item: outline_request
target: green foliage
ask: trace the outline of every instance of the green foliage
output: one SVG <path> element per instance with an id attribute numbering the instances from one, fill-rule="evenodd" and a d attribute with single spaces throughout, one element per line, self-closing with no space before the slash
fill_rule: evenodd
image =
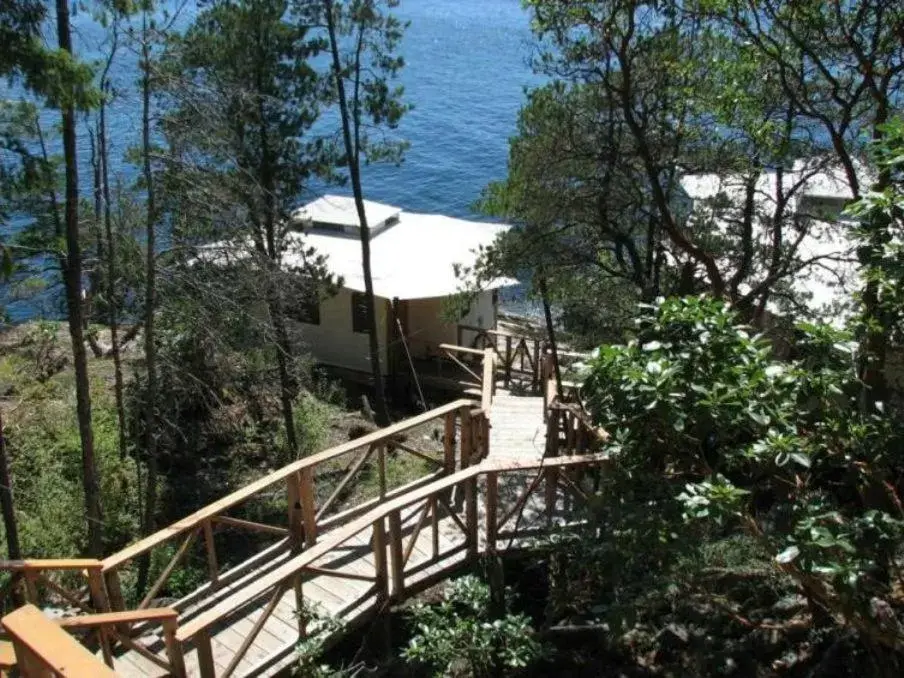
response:
<path id="1" fill-rule="evenodd" d="M 73 378 L 71 371 L 63 371 L 43 381 L 37 380 L 29 363 L 15 355 L 0 357 L 0 386 L 10 389 L 16 394 L 18 403 L 5 417 L 7 438 L 23 554 L 36 558 L 62 558 L 81 557 L 85 552 L 81 449 L 75 413 Z M 119 457 L 117 417 L 103 379 L 95 378 L 91 385 L 95 398 L 93 414 L 95 448 L 102 501 L 105 509 L 104 530 L 106 548 L 112 551 L 131 541 L 138 533 L 137 507 L 139 502 L 138 469 L 134 461 Z"/>
<path id="2" fill-rule="evenodd" d="M 303 609 L 297 613 L 301 618 L 307 632 L 305 636 L 296 647 L 298 662 L 294 674 L 300 678 L 336 678 L 346 675 L 344 671 L 338 670 L 323 662 L 323 656 L 329 641 L 344 630 L 344 626 L 342 622 L 324 611 L 320 605 L 312 605 L 306 602 Z"/>
<path id="3" fill-rule="evenodd" d="M 712 538 L 742 532 L 757 540 L 815 607 L 860 631 L 868 643 L 894 649 L 901 633 L 876 616 L 876 607 L 899 605 L 894 592 L 899 571 L 899 546 L 904 535 L 904 514 L 899 497 L 904 431 L 894 417 L 863 414 L 856 404 L 859 391 L 850 336 L 826 326 L 799 326 L 794 359 L 784 363 L 773 359 L 769 343 L 738 323 L 736 315 L 722 302 L 704 298 L 668 299 L 645 309 L 638 322 L 637 338 L 622 346 L 603 346 L 591 361 L 584 389 L 586 403 L 596 422 L 614 433 L 615 482 L 607 482 L 605 492 L 614 493 L 611 502 L 601 498 L 599 510 L 612 510 L 612 500 L 622 507 L 608 516 L 618 547 L 650 549 L 643 557 L 675 557 Z M 634 523 L 643 508 L 656 514 Z M 622 530 L 635 536 L 626 541 Z"/>
<path id="4" fill-rule="evenodd" d="M 904 341 L 904 118 L 895 118 L 881 128 L 881 134 L 871 149 L 877 165 L 885 176 L 885 186 L 867 193 L 858 201 L 848 207 L 849 214 L 860 219 L 861 226 L 857 234 L 871 264 L 863 270 L 867 282 L 872 282 L 877 286 L 878 312 L 873 320 L 866 316 L 861 320 L 864 324 L 872 322 L 880 324 L 894 344 L 901 345 Z"/>
<path id="5" fill-rule="evenodd" d="M 441 602 L 434 604 L 418 604 L 411 613 L 415 633 L 402 655 L 408 662 L 429 666 L 436 676 L 471 676 L 476 678 L 493 675 L 503 669 L 522 669 L 539 659 L 542 653 L 542 646 L 536 638 L 527 616 L 506 611 L 499 619 L 491 617 L 490 588 L 475 576 L 466 576 L 449 582 Z"/>

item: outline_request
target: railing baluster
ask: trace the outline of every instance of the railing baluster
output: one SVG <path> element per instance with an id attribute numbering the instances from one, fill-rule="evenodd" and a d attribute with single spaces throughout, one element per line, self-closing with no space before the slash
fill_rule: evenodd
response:
<path id="1" fill-rule="evenodd" d="M 488 553 L 492 555 L 496 553 L 497 532 L 498 474 L 495 472 L 488 472 L 486 478 L 486 548 Z"/>
<path id="2" fill-rule="evenodd" d="M 209 579 L 214 590 L 218 585 L 219 575 L 219 570 L 213 531 L 211 520 L 205 520 L 202 525 L 204 534 L 205 545 L 208 567 Z"/>
<path id="3" fill-rule="evenodd" d="M 103 576 L 99 567 L 87 569 L 88 586 L 93 607 L 98 612 L 108 611 L 111 609 L 105 589 Z"/>
<path id="4" fill-rule="evenodd" d="M 434 560 L 438 558 L 439 554 L 439 529 L 438 502 L 436 496 L 432 496 L 429 501 L 430 501 L 432 536 L 432 556 Z"/>
<path id="5" fill-rule="evenodd" d="M 551 527 L 557 500 L 558 468 L 554 467 L 545 469 L 545 491 L 546 513 L 547 525 Z"/>
<path id="6" fill-rule="evenodd" d="M 471 560 L 476 559 L 478 552 L 478 522 L 477 499 L 477 479 L 474 477 L 463 481 L 464 487 L 467 534 L 467 543 L 468 555 Z"/>
<path id="7" fill-rule="evenodd" d="M 507 335 L 505 339 L 505 358 L 504 387 L 509 388 L 511 379 L 512 365 L 514 358 L 512 354 L 512 339 L 511 335 Z"/>
<path id="8" fill-rule="evenodd" d="M 162 623 L 164 641 L 167 655 L 171 668 L 172 674 L 174 678 L 185 678 L 186 671 L 182 649 L 176 638 L 177 623 L 176 619 L 165 619 Z"/>
<path id="9" fill-rule="evenodd" d="M 382 517 L 373 522 L 373 537 L 372 541 L 373 547 L 377 609 L 379 611 L 383 603 L 388 599 L 389 591 L 387 573 L 386 544 L 386 539 L 384 523 L 384 519 Z"/>
<path id="10" fill-rule="evenodd" d="M 40 604 L 39 596 L 36 583 L 36 574 L 30 570 L 26 570 L 23 576 L 26 594 L 26 601 L 34 605 L 39 606 Z"/>
<path id="11" fill-rule="evenodd" d="M 307 636 L 307 624 L 308 620 L 307 611 L 305 608 L 305 604 L 303 586 L 303 577 L 302 572 L 298 572 L 293 579 L 293 588 L 296 604 L 299 639 L 305 639 Z"/>
<path id="12" fill-rule="evenodd" d="M 300 484 L 297 473 L 293 473 L 286 478 L 287 488 L 288 522 L 290 544 L 294 551 L 299 548 L 303 540 L 302 527 L 300 488 Z"/>
<path id="13" fill-rule="evenodd" d="M 388 515 L 389 533 L 390 562 L 392 581 L 392 596 L 395 598 L 401 598 L 404 590 L 404 568 L 402 534 L 402 528 L 400 510 L 395 510 Z"/>
<path id="14" fill-rule="evenodd" d="M 101 651 L 104 662 L 109 668 L 114 668 L 114 663 L 108 635 L 104 627 L 100 626 L 96 631 L 97 639 L 98 643 L 101 648 Z"/>
<path id="15" fill-rule="evenodd" d="M 146 609 L 164 586 L 172 573 L 182 560 L 195 540 L 197 532 L 193 530 L 188 535 L 156 581 L 138 606 L 138 609 Z"/>
<path id="16" fill-rule="evenodd" d="M 380 443 L 377 448 L 378 456 L 378 469 L 380 497 L 381 501 L 385 499 L 387 491 L 386 468 L 386 448 L 385 444 Z"/>
<path id="17" fill-rule="evenodd" d="M 446 474 L 450 474 L 455 472 L 455 412 L 448 412 L 444 418 L 444 465 Z"/>
<path id="18" fill-rule="evenodd" d="M 104 578 L 106 586 L 107 595 L 111 611 L 125 611 L 125 601 L 122 592 L 119 574 L 118 570 L 111 570 L 104 573 Z"/>
<path id="19" fill-rule="evenodd" d="M 216 678 L 216 673 L 212 649 L 212 644 L 209 632 L 205 629 L 198 632 L 193 638 L 195 646 L 197 650 L 197 655 L 200 678 Z"/>
<path id="20" fill-rule="evenodd" d="M 302 506 L 302 517 L 304 525 L 304 539 L 306 547 L 311 547 L 316 543 L 317 537 L 316 508 L 316 499 L 313 472 L 309 466 L 300 470 L 300 488 L 299 492 Z"/>

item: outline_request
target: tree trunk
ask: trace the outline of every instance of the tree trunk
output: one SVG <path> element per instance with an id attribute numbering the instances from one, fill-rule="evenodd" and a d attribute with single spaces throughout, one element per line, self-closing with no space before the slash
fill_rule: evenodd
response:
<path id="1" fill-rule="evenodd" d="M 9 560 L 18 560 L 22 558 L 14 506 L 14 501 L 11 476 L 5 441 L 2 417 L 2 411 L 0 411 L 0 508 L 2 508 L 3 520 Z"/>
<path id="2" fill-rule="evenodd" d="M 65 230 L 67 250 L 66 265 L 63 274 L 74 365 L 78 424 L 82 453 L 82 467 L 88 538 L 88 555 L 99 559 L 103 555 L 102 512 L 94 449 L 91 408 L 91 401 L 83 327 L 82 297 L 82 262 L 79 238 L 78 191 L 78 182 L 75 111 L 71 101 L 67 101 L 62 108 L 62 131 L 65 166 Z M 56 0 L 59 48 L 65 51 L 72 52 L 68 1 Z"/>
<path id="3" fill-rule="evenodd" d="M 103 98 L 99 109 L 98 130 L 98 142 L 101 171 L 104 235 L 106 241 L 107 271 L 108 322 L 111 338 L 111 346 L 109 352 L 114 362 L 114 389 L 118 426 L 118 441 L 120 458 L 124 459 L 127 453 L 126 438 L 126 421 L 124 399 L 124 389 L 119 334 L 117 278 L 116 243 L 113 235 L 109 169 L 109 154 L 106 123 L 106 99 Z M 115 56 L 118 44 L 118 32 L 114 23 L 113 44 L 101 78 L 101 87 L 104 97 L 109 90 L 107 78 Z"/>
<path id="4" fill-rule="evenodd" d="M 556 380 L 557 394 L 560 398 L 563 396 L 563 390 L 560 365 L 558 357 L 558 351 L 555 331 L 548 294 L 546 279 L 541 270 L 538 275 L 538 285 L 541 293 L 541 297 L 546 325 L 552 356 L 555 376 Z"/>
<path id="5" fill-rule="evenodd" d="M 359 149 L 352 141 L 352 124 L 342 71 L 342 66 L 336 30 L 332 0 L 324 0 L 325 9 L 333 62 L 333 68 L 336 85 L 342 124 L 343 137 L 351 183 L 360 224 L 360 239 L 362 251 L 362 263 L 365 286 L 366 308 L 368 317 L 369 351 L 375 390 L 377 423 L 381 426 L 386 426 L 390 422 L 380 358 L 378 331 L 376 318 L 370 255 L 370 234 L 365 211 L 363 193 L 360 176 Z M 361 121 L 356 119 L 354 123 L 356 130 L 355 138 Z"/>
<path id="6" fill-rule="evenodd" d="M 146 198 L 146 278 L 144 324 L 144 344 L 147 380 L 144 419 L 147 473 L 145 491 L 145 502 L 142 528 L 145 535 L 153 533 L 155 526 L 158 466 L 157 453 L 157 418 L 156 414 L 157 388 L 155 329 L 156 285 L 156 215 L 155 194 L 150 155 L 151 138 L 150 133 L 150 52 L 148 30 L 147 9 L 143 13 L 142 34 L 142 151 Z M 143 591 L 147 583 L 149 560 L 143 557 L 139 567 L 138 590 Z"/>

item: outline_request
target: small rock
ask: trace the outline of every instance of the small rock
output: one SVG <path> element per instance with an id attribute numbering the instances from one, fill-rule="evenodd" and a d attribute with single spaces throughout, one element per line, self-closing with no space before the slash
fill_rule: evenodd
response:
<path id="1" fill-rule="evenodd" d="M 805 597 L 799 594 L 795 594 L 782 598 L 773 605 L 772 609 L 777 612 L 784 613 L 795 613 L 807 607 L 807 601 Z"/>

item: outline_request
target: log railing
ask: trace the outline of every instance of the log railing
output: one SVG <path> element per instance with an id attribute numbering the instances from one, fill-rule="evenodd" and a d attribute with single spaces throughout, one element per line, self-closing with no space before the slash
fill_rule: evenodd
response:
<path id="1" fill-rule="evenodd" d="M 450 473 L 463 466 L 462 434 L 473 403 L 468 400 L 460 400 L 287 465 L 104 559 L 101 567 L 111 610 L 122 610 L 137 604 L 137 609 L 147 609 L 164 590 L 172 574 L 190 557 L 206 572 L 207 584 L 173 605 L 181 609 L 215 593 L 220 588 L 241 579 L 255 562 L 254 558 L 231 570 L 221 563 L 222 549 L 217 549 L 217 539 L 224 533 L 239 531 L 256 533 L 262 537 L 257 560 L 278 559 L 302 548 L 314 546 L 323 534 L 336 529 L 383 502 Z M 122 587 L 122 573 L 139 559 L 153 554 L 163 552 L 165 564 L 140 599 L 127 604 Z M 404 482 L 391 474 L 388 458 L 402 454 L 419 459 L 427 471 L 413 481 Z M 425 451 L 407 440 L 406 432 L 425 426 L 432 426 L 437 449 Z M 359 481 L 365 474 L 371 479 L 366 487 Z M 282 510 L 273 510 L 281 504 Z"/>
<path id="2" fill-rule="evenodd" d="M 475 559 L 483 552 L 495 553 L 501 540 L 515 538 L 527 500 L 544 487 L 546 522 L 551 521 L 555 510 L 558 482 L 578 499 L 586 496 L 566 472 L 603 463 L 606 459 L 598 454 L 589 456 L 470 466 L 449 476 L 390 500 L 356 518 L 317 543 L 246 586 L 180 628 L 176 636 L 186 653 L 190 644 L 197 649 L 201 678 L 227 677 L 233 674 L 283 597 L 288 593 L 293 594 L 299 609 L 303 609 L 305 580 L 325 572 L 316 562 L 351 541 L 369 545 L 373 560 L 373 574 L 355 576 L 372 584 L 364 597 L 373 599 L 372 612 L 380 612 L 391 602 L 405 598 L 414 587 L 420 588 L 448 575 L 449 571 Z M 228 660 L 225 671 L 217 672 L 213 661 L 212 634 L 214 627 L 239 614 L 252 602 L 267 600 L 266 604 L 239 648 Z M 532 471 L 536 474 L 514 503 L 499 501 L 499 479 L 504 476 L 522 478 Z M 425 529 L 431 532 L 431 552 L 428 560 L 412 563 L 413 546 Z M 455 539 L 440 535 L 440 521 L 447 516 L 461 534 Z M 311 630 L 305 627 L 304 615 L 300 615 L 298 632 L 302 638 Z M 459 509 L 449 498 L 454 494 L 464 497 Z M 438 564 L 443 566 L 426 577 L 423 571 Z M 484 521 L 480 521 L 478 502 L 482 496 Z M 478 493 L 478 483 L 486 482 L 486 492 Z"/>

